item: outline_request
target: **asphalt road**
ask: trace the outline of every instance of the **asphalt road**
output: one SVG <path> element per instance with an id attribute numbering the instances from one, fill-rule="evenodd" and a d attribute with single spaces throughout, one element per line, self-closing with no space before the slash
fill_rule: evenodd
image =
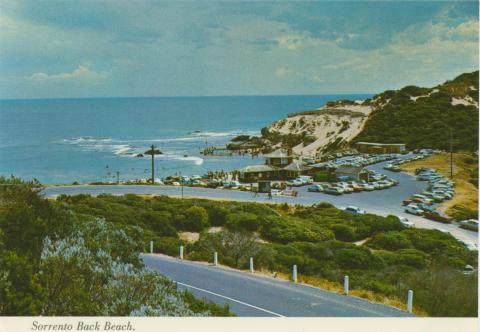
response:
<path id="1" fill-rule="evenodd" d="M 218 304 L 228 303 L 232 312 L 239 316 L 254 317 L 374 317 L 402 317 L 413 316 L 404 311 L 391 307 L 373 303 L 363 299 L 333 293 L 309 286 L 248 273 L 196 262 L 184 261 L 163 255 L 155 254 L 146 254 L 142 256 L 146 265 L 177 282 L 180 289 L 187 289 L 200 298 L 206 298 Z"/>
<path id="2" fill-rule="evenodd" d="M 414 177 L 402 172 L 396 173 L 381 169 L 385 163 L 381 163 L 367 167 L 387 175 L 391 178 L 398 180 L 400 184 L 389 189 L 347 194 L 339 196 L 334 196 L 322 193 L 308 192 L 306 187 L 295 188 L 299 191 L 298 197 L 274 196 L 270 201 L 266 194 L 255 197 L 249 192 L 235 190 L 183 187 L 184 197 L 196 197 L 208 199 L 215 199 L 247 201 L 266 203 L 284 203 L 310 205 L 321 202 L 328 202 L 338 207 L 353 205 L 364 209 L 369 213 L 385 216 L 389 214 L 406 217 L 419 228 L 436 229 L 447 231 L 460 240 L 478 244 L 478 237 L 477 233 L 459 228 L 457 224 L 443 224 L 420 217 L 406 214 L 402 205 L 402 201 L 414 194 L 422 192 L 428 185 L 424 182 L 415 181 Z M 68 186 L 48 187 L 43 190 L 46 197 L 55 197 L 62 194 L 72 195 L 79 194 L 89 194 L 94 196 L 104 193 L 119 195 L 131 193 L 136 194 L 166 195 L 180 198 L 183 188 L 176 186 L 123 185 L 80 185 L 78 186 Z"/>

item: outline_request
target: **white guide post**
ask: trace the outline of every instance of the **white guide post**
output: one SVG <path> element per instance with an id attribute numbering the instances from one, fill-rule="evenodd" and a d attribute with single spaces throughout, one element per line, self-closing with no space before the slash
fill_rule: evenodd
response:
<path id="1" fill-rule="evenodd" d="M 349 291 L 349 278 L 346 274 L 344 277 L 344 294 L 347 295 L 348 295 Z"/>
<path id="2" fill-rule="evenodd" d="M 150 252 L 152 255 L 153 251 L 153 241 L 150 241 Z"/>
<path id="3" fill-rule="evenodd" d="M 407 305 L 407 312 L 412 313 L 413 305 L 413 292 L 412 290 L 408 290 Z"/>
<path id="4" fill-rule="evenodd" d="M 253 257 L 250 257 L 249 264 L 250 268 L 250 272 L 253 273 L 254 273 Z"/>
<path id="5" fill-rule="evenodd" d="M 297 283 L 298 279 L 297 281 L 297 265 L 293 265 L 293 267 L 292 278 L 294 283 Z"/>
<path id="6" fill-rule="evenodd" d="M 180 249 L 179 253 L 180 259 L 182 259 L 183 261 L 184 255 L 184 247 L 182 246 L 180 246 Z"/>
<path id="7" fill-rule="evenodd" d="M 218 264 L 218 253 L 216 252 L 214 252 L 214 265 L 217 266 Z"/>

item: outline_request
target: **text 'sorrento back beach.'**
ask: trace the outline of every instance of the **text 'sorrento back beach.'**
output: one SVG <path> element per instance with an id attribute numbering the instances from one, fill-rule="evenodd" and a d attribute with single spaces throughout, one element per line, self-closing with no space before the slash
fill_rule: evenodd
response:
<path id="1" fill-rule="evenodd" d="M 1 316 L 342 317 L 478 317 L 478 274 L 479 2 L 461 1 L 222 2 L 82 1 L 1 1 L 0 6 L 0 301 Z M 35 320 L 28 330 L 88 330 L 88 325 L 53 324 Z M 134 330 L 130 323 L 107 322 L 103 330 Z"/>

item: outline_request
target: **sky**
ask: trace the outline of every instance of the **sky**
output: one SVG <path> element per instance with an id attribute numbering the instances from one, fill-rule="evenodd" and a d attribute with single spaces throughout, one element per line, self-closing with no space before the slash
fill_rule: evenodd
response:
<path id="1" fill-rule="evenodd" d="M 388 1 L 328 1 L 293 2 L 201 1 L 80 1 L 0 0 L 0 98 L 74 98 L 81 97 L 264 95 L 375 93 L 408 85 L 433 86 L 463 73 L 478 70 L 478 10 L 478 2 Z"/>

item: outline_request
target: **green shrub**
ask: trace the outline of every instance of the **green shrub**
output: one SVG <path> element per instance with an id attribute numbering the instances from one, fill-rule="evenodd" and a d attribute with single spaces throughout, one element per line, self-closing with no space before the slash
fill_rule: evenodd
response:
<path id="1" fill-rule="evenodd" d="M 221 206 L 213 205 L 208 210 L 208 219 L 211 226 L 223 226 L 226 222 L 228 213 L 227 209 Z"/>
<path id="2" fill-rule="evenodd" d="M 343 268 L 348 269 L 369 269 L 374 267 L 378 267 L 383 265 L 383 261 L 378 257 L 372 255 L 367 249 L 359 248 L 353 248 L 349 249 L 341 249 L 335 253 L 335 259 L 338 264 Z"/>
<path id="3" fill-rule="evenodd" d="M 183 222 L 183 229 L 194 232 L 199 232 L 203 229 L 209 226 L 208 221 L 208 214 L 204 207 L 197 206 L 193 206 L 185 210 L 185 219 Z"/>
<path id="4" fill-rule="evenodd" d="M 153 211 L 148 211 L 150 212 L 145 212 L 140 216 L 146 226 L 156 232 L 156 234 L 160 236 L 173 237 L 177 237 L 178 235 L 176 229 L 172 225 L 172 214 L 166 211 L 157 212 Z"/>
<path id="5" fill-rule="evenodd" d="M 375 236 L 372 240 L 368 242 L 370 247 L 378 248 L 395 251 L 400 249 L 411 248 L 412 244 L 406 235 L 405 235 L 400 232 L 394 231 L 389 231 L 391 232 L 382 233 Z"/>
<path id="6" fill-rule="evenodd" d="M 329 227 L 335 233 L 335 237 L 337 240 L 346 241 L 350 242 L 355 240 L 356 236 L 355 235 L 355 229 L 349 226 L 342 224 L 335 224 Z"/>
<path id="7" fill-rule="evenodd" d="M 260 224 L 260 222 L 256 214 L 245 212 L 238 212 L 236 213 L 232 213 L 227 216 L 227 220 L 226 227 L 230 229 L 241 229 L 252 232 L 257 230 Z"/>

